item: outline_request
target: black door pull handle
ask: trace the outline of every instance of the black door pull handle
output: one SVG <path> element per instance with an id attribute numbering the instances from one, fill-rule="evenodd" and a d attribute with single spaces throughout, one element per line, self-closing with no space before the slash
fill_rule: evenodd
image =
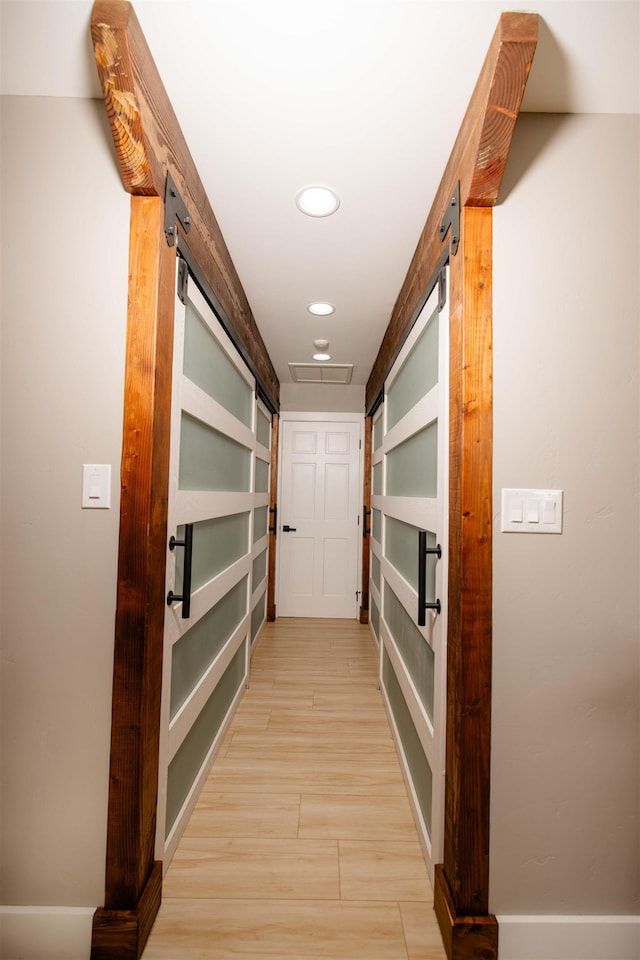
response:
<path id="1" fill-rule="evenodd" d="M 427 547 L 427 532 L 423 530 L 418 530 L 418 547 L 419 551 L 418 564 L 418 615 L 417 622 L 419 626 L 426 626 L 426 616 L 425 612 L 427 609 L 434 610 L 437 614 L 441 614 L 441 604 L 439 598 L 432 602 L 426 602 L 426 559 L 427 555 L 435 555 L 439 560 L 442 555 L 442 550 L 439 543 L 434 547 Z"/>
<path id="2" fill-rule="evenodd" d="M 169 549 L 173 550 L 177 547 L 184 547 L 185 549 L 183 568 L 183 578 L 182 593 L 177 595 L 170 591 L 167 596 L 167 606 L 175 602 L 182 601 L 182 609 L 181 613 L 182 619 L 190 619 L 191 586 L 192 566 L 193 532 L 193 523 L 185 524 L 185 531 L 184 540 L 177 540 L 173 535 L 170 539 L 169 544 Z"/>
<path id="3" fill-rule="evenodd" d="M 296 528 L 285 524 L 282 528 L 283 532 L 296 532 Z"/>

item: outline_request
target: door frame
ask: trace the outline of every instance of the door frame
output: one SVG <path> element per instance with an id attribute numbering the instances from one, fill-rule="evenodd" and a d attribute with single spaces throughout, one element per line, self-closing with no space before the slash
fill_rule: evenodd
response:
<path id="1" fill-rule="evenodd" d="M 154 862 L 161 678 L 168 463 L 175 250 L 169 237 L 189 232 L 189 247 L 222 308 L 231 337 L 252 366 L 265 397 L 278 410 L 279 383 L 196 168 L 132 6 L 124 0 L 95 0 L 90 23 L 96 63 L 123 184 L 132 195 L 118 582 L 114 658 L 110 791 L 108 808 L 105 906 L 94 915 L 91 960 L 140 957 L 161 901 L 161 865 Z M 491 206 L 496 202 L 537 41 L 538 19 L 536 14 L 502 13 L 367 386 L 365 413 L 369 413 L 411 322 L 412 313 L 442 252 L 443 240 L 461 242 L 451 268 L 451 434 L 449 641 L 445 853 L 443 869 L 436 876 L 436 910 L 449 960 L 482 954 L 489 960 L 497 956 L 497 921 L 482 909 L 488 902 L 491 606 L 491 368 Z M 482 787 L 477 797 L 479 831 L 467 817 L 458 817 L 468 786 L 480 772 Z M 463 208 L 457 233 L 452 207 Z M 459 199 L 454 204 L 454 184 L 460 183 Z M 177 189 L 167 191 L 168 173 Z M 477 678 L 468 665 L 483 667 Z M 476 614 L 478 628 L 468 629 Z"/>
<path id="2" fill-rule="evenodd" d="M 363 414 L 350 412 L 346 413 L 335 412 L 281 411 L 279 415 L 279 432 L 280 436 L 277 475 L 277 501 L 281 510 L 282 500 L 282 488 L 284 445 L 282 441 L 283 427 L 283 422 L 318 422 L 355 423 L 359 425 L 358 489 L 362 489 L 364 481 L 364 419 Z M 362 582 L 363 551 L 359 549 L 355 552 L 357 565 L 355 583 L 360 586 Z M 278 550 L 276 561 L 275 589 L 276 609 L 279 601 L 280 573 L 280 551 Z M 354 618 L 357 618 L 362 598 L 362 587 L 359 592 L 359 598 L 354 599 Z M 359 524 L 361 530 L 364 520 L 363 513 L 359 504 Z"/>

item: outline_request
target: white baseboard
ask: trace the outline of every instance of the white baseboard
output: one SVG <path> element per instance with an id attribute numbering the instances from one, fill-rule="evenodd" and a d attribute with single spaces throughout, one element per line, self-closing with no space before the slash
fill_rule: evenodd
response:
<path id="1" fill-rule="evenodd" d="M 640 956 L 640 916 L 532 916 L 498 915 L 499 935 L 499 960 L 638 960 Z"/>
<path id="2" fill-rule="evenodd" d="M 96 907 L 60 907 L 0 906 L 0 960 L 89 960 L 91 950 L 92 924 Z"/>

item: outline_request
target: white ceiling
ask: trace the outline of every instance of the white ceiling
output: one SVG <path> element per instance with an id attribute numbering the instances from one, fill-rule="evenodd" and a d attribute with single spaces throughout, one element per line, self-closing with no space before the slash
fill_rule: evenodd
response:
<path id="1" fill-rule="evenodd" d="M 314 338 L 328 338 L 333 362 L 355 364 L 352 383 L 365 384 L 502 9 L 522 9 L 518 4 L 488 0 L 278 0 L 137 0 L 133 3 L 281 382 L 291 381 L 287 362 L 311 360 Z M 542 15 L 539 43 L 523 106 L 526 111 L 639 113 L 640 107 L 640 0 L 528 2 L 525 9 Z M 91 3 L 84 0 L 1 0 L 1 87 L 3 94 L 100 97 L 89 34 Z M 333 218 L 313 219 L 300 215 L 293 202 L 302 186 L 316 183 L 329 185 L 341 196 L 341 206 Z M 337 312 L 328 319 L 310 317 L 305 306 L 316 298 L 333 302 Z"/>

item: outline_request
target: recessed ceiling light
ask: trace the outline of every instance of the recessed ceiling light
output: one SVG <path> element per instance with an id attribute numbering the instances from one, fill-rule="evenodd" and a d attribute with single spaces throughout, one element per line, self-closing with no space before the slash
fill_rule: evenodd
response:
<path id="1" fill-rule="evenodd" d="M 296 204 L 301 211 L 308 216 L 317 217 L 327 217 L 334 213 L 338 208 L 340 204 L 340 199 L 334 191 L 326 187 L 317 185 L 313 185 L 302 189 L 296 196 Z"/>
<path id="2" fill-rule="evenodd" d="M 331 356 L 327 353 L 317 353 L 312 356 L 315 361 L 327 361 L 331 360 Z"/>
<path id="3" fill-rule="evenodd" d="M 329 316 L 335 312 L 335 307 L 331 304 L 327 302 L 314 302 L 308 305 L 307 310 L 314 315 L 321 316 Z"/>
<path id="4" fill-rule="evenodd" d="M 326 350 L 329 345 L 329 341 L 325 339 L 315 339 L 314 342 L 314 346 L 319 350 Z"/>

